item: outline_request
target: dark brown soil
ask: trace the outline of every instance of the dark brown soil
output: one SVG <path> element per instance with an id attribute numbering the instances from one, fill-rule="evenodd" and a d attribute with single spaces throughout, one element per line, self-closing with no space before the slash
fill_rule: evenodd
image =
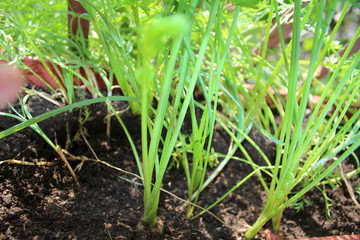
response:
<path id="1" fill-rule="evenodd" d="M 208 214 L 194 220 L 185 219 L 185 210 L 182 202 L 169 195 L 162 193 L 158 216 L 164 222 L 164 233 L 160 235 L 141 230 L 136 227 L 142 216 L 143 206 L 141 182 L 132 176 L 121 172 L 99 163 L 85 162 L 77 173 L 81 187 L 76 186 L 69 172 L 52 148 L 38 135 L 32 130 L 28 128 L 0 140 L 0 160 L 14 159 L 39 164 L 35 166 L 5 163 L 0 166 L 0 239 L 243 239 L 243 229 L 254 222 L 260 213 L 265 194 L 256 178 L 252 178 L 239 188 L 211 211 L 227 224 L 225 225 Z M 286 210 L 283 218 L 281 230 L 286 239 L 290 239 L 306 237 L 360 233 L 360 212 L 353 203 L 344 184 L 328 190 L 328 195 L 332 200 L 332 220 L 327 220 L 325 216 L 324 197 L 316 188 L 305 196 L 310 205 L 306 205 L 302 211 L 296 212 L 293 207 Z M 130 147 L 124 133 L 113 118 L 112 123 L 112 136 L 106 137 L 104 119 L 106 113 L 104 104 L 98 104 L 89 108 L 93 118 L 85 124 L 88 140 L 99 159 L 130 172 L 137 173 L 136 164 Z M 71 153 L 77 156 L 94 157 L 82 138 L 74 139 L 79 127 L 77 119 L 80 113 L 79 109 L 47 120 L 39 124 L 49 137 Z M 212 203 L 251 171 L 250 167 L 237 161 L 232 161 L 209 188 L 202 195 L 199 205 L 206 206 Z M 181 169 L 172 168 L 165 177 L 163 188 L 182 198 L 186 198 L 186 186 L 185 177 Z M 128 112 L 122 113 L 122 117 L 136 143 L 140 145 L 139 119 Z M 35 96 L 30 99 L 28 106 L 34 116 L 56 107 L 42 98 Z M 220 131 L 216 130 L 214 144 L 215 150 L 226 151 L 228 143 L 227 137 Z M 270 157 L 274 155 L 273 146 L 254 130 L 251 136 L 261 143 L 266 152 Z M 17 120 L 0 116 L 0 132 L 15 124 Z M 360 185 L 360 177 L 349 180 L 353 187 Z M 117 109 L 126 109 L 126 103 L 116 103 Z M 71 161 L 73 168 L 80 165 L 81 161 Z M 345 165 L 350 170 L 354 163 L 349 160 Z M 38 165 L 46 161 L 55 164 L 48 166 Z M 257 239 L 264 239 L 264 234 L 260 233 Z"/>

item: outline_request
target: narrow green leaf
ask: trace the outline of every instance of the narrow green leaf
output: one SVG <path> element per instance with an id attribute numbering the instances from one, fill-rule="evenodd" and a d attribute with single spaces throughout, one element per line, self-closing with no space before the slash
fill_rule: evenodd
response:
<path id="1" fill-rule="evenodd" d="M 110 97 L 103 97 L 92 99 L 90 99 L 78 102 L 62 107 L 32 118 L 28 120 L 18 124 L 12 127 L 1 132 L 0 133 L 0 139 L 12 134 L 25 128 L 49 118 L 59 114 L 70 110 L 88 105 L 95 103 L 110 101 L 132 101 L 139 102 L 138 98 L 119 96 L 112 96 Z"/>

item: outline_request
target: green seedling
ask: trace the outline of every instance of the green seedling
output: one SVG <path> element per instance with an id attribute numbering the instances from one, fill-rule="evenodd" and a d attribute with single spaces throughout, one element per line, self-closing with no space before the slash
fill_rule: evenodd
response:
<path id="1" fill-rule="evenodd" d="M 190 144 L 192 155 L 192 162 L 190 163 L 186 157 L 183 163 L 184 169 L 187 180 L 189 202 L 197 203 L 201 193 L 210 182 L 205 179 L 208 166 L 211 162 L 211 148 L 214 131 L 213 130 L 215 125 L 220 84 L 221 73 L 224 69 L 225 63 L 228 58 L 228 54 L 234 31 L 239 14 L 239 8 L 236 9 L 229 34 L 227 37 L 222 36 L 223 32 L 222 26 L 223 18 L 223 6 L 217 7 L 213 4 L 210 10 L 216 17 L 214 29 L 215 37 L 211 43 L 213 47 L 210 54 L 209 65 L 212 66 L 217 65 L 216 69 L 211 67 L 207 73 L 203 73 L 199 79 L 201 88 L 205 98 L 205 103 L 203 107 L 200 103 L 195 104 L 194 98 L 190 103 L 190 111 L 192 127 L 192 133 L 190 139 Z M 199 124 L 197 118 L 196 109 L 200 105 L 203 112 Z M 188 205 L 188 208 L 186 216 L 190 218 L 192 216 L 194 209 L 194 205 Z M 191 61 L 195 62 L 195 57 L 193 52 L 190 52 Z M 204 34 L 209 34 L 210 29 L 208 24 L 207 33 Z"/>
<path id="2" fill-rule="evenodd" d="M 337 166 L 359 146 L 359 109 L 354 109 L 348 114 L 351 104 L 359 102 L 359 53 L 349 58 L 349 49 L 340 57 L 335 50 L 342 46 L 334 43 L 334 37 L 350 6 L 357 7 L 354 1 L 344 2 L 337 23 L 328 37 L 327 30 L 334 12 L 340 1 L 312 1 L 301 10 L 302 1 L 296 0 L 288 4 L 282 1 L 256 1 L 236 0 L 228 1 L 236 5 L 235 9 L 222 0 L 206 1 L 191 0 L 167 1 L 113 1 L 109 0 L 89 1 L 80 1 L 88 11 L 80 17 L 91 21 L 91 27 L 88 50 L 76 45 L 67 39 L 66 23 L 65 18 L 68 13 L 65 8 L 57 15 L 35 6 L 35 1 L 29 1 L 21 5 L 7 0 L 0 4 L 4 12 L 4 28 L 0 30 L 0 53 L 2 60 L 7 60 L 22 68 L 27 68 L 21 63 L 23 56 L 37 56 L 53 79 L 60 86 L 57 90 L 67 105 L 33 118 L 25 107 L 26 97 L 22 103 L 23 111 L 17 114 L 0 114 L 20 120 L 19 124 L 0 133 L 0 138 L 30 126 L 48 142 L 61 157 L 62 152 L 43 132 L 36 123 L 63 112 L 98 102 L 106 102 L 109 111 L 123 128 L 131 146 L 144 187 L 144 220 L 151 226 L 156 226 L 161 184 L 176 145 L 179 141 L 183 144 L 178 157 L 183 164 L 188 186 L 188 202 L 196 203 L 200 198 L 200 194 L 221 172 L 229 161 L 238 161 L 251 166 L 252 171 L 208 208 L 212 208 L 251 177 L 257 177 L 268 195 L 264 208 L 258 219 L 246 234 L 247 239 L 252 239 L 265 223 L 272 220 L 274 232 L 278 233 L 282 213 L 287 206 L 297 203 L 301 209 L 301 196 L 314 187 L 322 188 L 324 184 L 334 184 L 341 177 L 327 178 Z M 121 118 L 110 103 L 114 101 L 129 101 L 132 112 L 141 116 L 141 155 Z M 273 164 L 247 134 L 253 126 L 276 144 L 276 160 Z M 211 144 L 215 123 L 232 138 L 226 155 L 213 154 Z M 303 29 L 313 34 L 310 60 L 302 59 L 300 55 L 300 33 Z M 80 102 L 75 96 L 74 77 L 84 84 L 94 98 Z M 314 79 L 315 68 L 324 63 L 326 56 L 332 55 L 327 65 L 332 72 L 324 82 Z M 274 17 L 277 23 L 281 47 L 268 50 Z M 264 167 L 259 165 L 243 147 L 242 140 L 246 140 L 262 155 Z M 287 46 L 280 25 L 289 22 L 293 23 L 293 38 Z M 321 95 L 319 100 L 311 109 L 308 122 L 304 122 L 310 97 L 315 88 Z M 180 131 L 186 116 L 190 116 L 192 132 L 186 141 Z M 106 98 L 99 88 L 93 74 L 99 72 L 105 84 Z M 219 163 L 206 178 L 213 157 L 218 157 Z M 278 92 L 272 93 L 269 88 L 287 90 L 286 98 L 282 98 Z M 267 101 L 268 96 L 280 116 L 276 119 Z M 200 102 L 194 95 L 196 85 L 205 99 Z M 360 34 L 358 28 L 349 44 L 350 50 Z M 22 10 L 33 8 L 35 15 L 34 19 Z M 186 216 L 191 217 L 195 210 L 189 203 Z M 124 96 L 113 96 L 113 88 L 119 88 Z M 80 56 L 70 54 L 69 48 L 76 48 Z M 272 179 L 270 184 L 264 180 L 263 173 Z M 243 158 L 234 156 L 239 149 L 243 154 Z M 245 87 L 246 82 L 255 86 L 250 90 Z M 294 16 L 289 10 L 295 2 Z M 85 70 L 85 76 L 79 72 L 80 66 Z M 358 169 L 348 174 L 358 175 Z M 325 209 L 332 203 L 327 199 Z M 109 136 L 112 130 L 108 127 L 106 132 Z M 48 25 L 49 15 L 54 20 Z M 119 86 L 114 86 L 116 77 Z M 106 121 L 110 127 L 110 116 Z M 80 37 L 79 42 L 86 41 Z M 45 85 L 51 86 L 43 79 Z"/>
<path id="3" fill-rule="evenodd" d="M 158 150 L 161 139 L 161 134 L 164 130 L 165 118 L 169 108 L 169 96 L 172 85 L 172 79 L 174 76 L 174 68 L 179 52 L 181 43 L 185 34 L 189 29 L 189 25 L 188 21 L 184 16 L 178 15 L 175 15 L 160 19 L 142 29 L 142 38 L 139 45 L 142 55 L 142 60 L 139 68 L 136 73 L 138 81 L 141 86 L 141 121 L 142 143 L 142 164 L 138 163 L 140 173 L 143 177 L 144 191 L 144 221 L 153 227 L 157 222 L 157 210 L 159 202 L 161 183 L 175 144 L 175 140 L 169 142 L 170 138 L 177 140 L 179 132 L 175 126 L 182 123 L 181 119 L 177 123 L 171 121 L 166 132 L 166 139 L 163 144 L 163 149 L 161 155 L 158 154 Z M 154 122 L 152 118 L 151 104 L 154 97 L 154 82 L 156 74 L 156 70 L 150 61 L 157 56 L 159 51 L 163 48 L 169 37 L 173 39 L 168 62 L 165 66 L 165 78 L 162 83 Z M 174 108 L 172 113 L 173 121 L 178 114 L 178 109 Z M 177 89 L 178 94 L 181 94 L 182 89 Z M 155 182 L 153 185 L 153 178 Z"/>
<path id="4" fill-rule="evenodd" d="M 295 1 L 293 31 L 293 37 L 291 41 L 291 56 L 287 87 L 288 91 L 285 106 L 283 121 L 279 128 L 279 139 L 285 144 L 277 146 L 277 153 L 267 200 L 261 214 L 250 230 L 245 235 L 247 239 L 253 239 L 262 226 L 271 219 L 274 233 L 279 233 L 281 217 L 285 207 L 295 202 L 308 191 L 318 184 L 323 178 L 327 176 L 360 145 L 360 137 L 359 133 L 360 123 L 360 110 L 356 110 L 351 117 L 347 117 L 346 113 L 357 95 L 360 85 L 357 67 L 360 60 L 360 53 L 356 54 L 350 63 L 346 63 L 348 55 L 360 33 L 360 27 L 356 31 L 354 37 L 350 42 L 348 48 L 340 59 L 338 64 L 330 78 L 325 84 L 325 89 L 319 101 L 312 112 L 308 121 L 304 126 L 305 113 L 316 68 L 321 62 L 325 53 L 329 47 L 330 41 L 323 45 L 327 30 L 338 1 L 334 1 L 325 7 L 325 0 L 318 3 L 314 0 L 307 8 L 302 16 L 301 1 Z M 312 50 L 306 78 L 302 86 L 299 86 L 300 33 L 308 19 L 309 15 L 313 11 L 316 21 L 314 39 L 314 45 Z M 332 39 L 350 5 L 348 2 L 343 8 L 341 17 L 329 38 Z M 305 179 L 309 182 L 293 195 L 289 196 L 290 192 L 301 182 Z M 301 97 L 298 104 L 297 91 L 300 91 Z M 335 109 L 328 118 L 331 108 Z M 323 101 L 328 96 L 327 102 Z M 326 13 L 326 19 L 322 18 Z M 316 142 L 312 141 L 316 138 Z"/>

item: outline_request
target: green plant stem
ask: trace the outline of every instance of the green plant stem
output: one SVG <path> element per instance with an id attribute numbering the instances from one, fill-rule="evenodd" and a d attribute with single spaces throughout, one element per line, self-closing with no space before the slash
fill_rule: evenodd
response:
<path id="1" fill-rule="evenodd" d="M 272 219 L 274 233 L 279 233 L 281 217 L 283 209 L 315 186 L 355 149 L 360 145 L 358 130 L 360 126 L 358 119 L 360 110 L 356 111 L 352 117 L 343 124 L 340 123 L 346 118 L 346 113 L 360 88 L 359 83 L 356 75 L 352 77 L 355 69 L 360 60 L 360 53 L 355 54 L 353 60 L 335 84 L 335 79 L 339 77 L 348 54 L 357 37 L 360 33 L 360 27 L 355 33 L 354 39 L 352 39 L 347 50 L 326 85 L 325 90 L 311 115 L 307 125 L 303 129 L 303 122 L 312 80 L 317 64 L 320 60 L 319 55 L 322 44 L 336 6 L 337 0 L 327 9 L 325 7 L 325 1 L 322 0 L 316 7 L 316 15 L 317 21 L 314 38 L 315 42 L 311 54 L 307 77 L 301 89 L 302 98 L 299 106 L 296 100 L 299 52 L 299 30 L 301 28 L 299 12 L 300 1 L 295 2 L 295 12 L 289 82 L 289 88 L 286 103 L 284 120 L 280 134 L 280 140 L 285 142 L 284 147 L 278 145 L 275 167 L 267 201 L 259 218 L 252 227 L 245 235 L 247 239 L 252 239 L 262 226 L 261 225 Z M 289 199 L 287 197 L 291 190 L 306 177 L 310 177 L 309 183 L 301 190 Z M 302 157 L 317 133 L 319 138 L 304 162 L 300 163 Z M 317 163 L 331 158 L 337 159 L 331 165 L 325 168 L 316 169 Z M 324 105 L 323 101 L 331 90 L 332 95 Z M 329 13 L 325 21 L 323 18 L 324 8 Z M 325 117 L 335 107 L 331 117 Z M 318 132 L 320 125 L 323 129 L 321 133 Z M 339 153 L 339 158 L 334 157 Z"/>
<path id="2" fill-rule="evenodd" d="M 159 201 L 162 179 L 168 164 L 173 149 L 176 144 L 170 144 L 165 140 L 163 146 L 163 151 L 159 162 L 158 150 L 161 139 L 161 132 L 163 131 L 165 120 L 169 105 L 169 99 L 173 78 L 173 73 L 183 39 L 184 34 L 188 31 L 185 18 L 180 16 L 171 16 L 149 27 L 144 34 L 144 38 L 150 38 L 145 41 L 157 41 L 165 36 L 173 37 L 173 41 L 170 52 L 170 57 L 166 64 L 165 73 L 165 78 L 161 86 L 161 92 L 155 118 L 153 125 L 151 124 L 151 116 L 149 116 L 149 109 L 151 105 L 152 96 L 149 90 L 149 86 L 155 75 L 155 69 L 151 67 L 150 60 L 156 56 L 157 52 L 161 46 L 161 43 L 154 42 L 152 46 L 147 44 L 141 45 L 144 51 L 142 63 L 143 65 L 139 72 L 139 78 L 142 85 L 141 120 L 142 130 L 143 167 L 144 179 L 144 215 L 143 220 L 153 227 L 157 222 L 157 212 Z M 177 24 L 179 32 L 175 32 L 166 26 Z M 167 128 L 167 136 L 171 136 L 174 133 L 172 128 Z M 147 134 L 150 134 L 150 141 L 148 143 Z M 152 182 L 155 171 L 155 183 Z M 177 139 L 179 132 L 176 132 L 175 138 Z M 173 113 L 174 117 L 178 113 Z"/>
<path id="3" fill-rule="evenodd" d="M 187 92 L 182 105 L 177 119 L 176 120 L 174 113 L 171 119 L 169 126 L 175 126 L 172 131 L 168 131 L 163 145 L 168 147 L 164 148 L 160 158 L 159 170 L 156 175 L 156 180 L 153 187 L 149 201 L 149 205 L 147 209 L 147 219 L 153 223 L 153 219 L 155 218 L 158 206 L 161 183 L 169 161 L 171 157 L 172 151 L 175 145 L 179 135 L 182 124 L 184 120 L 191 100 L 193 96 L 193 92 L 197 81 L 205 52 L 208 42 L 210 38 L 212 26 L 213 26 L 215 21 L 219 4 L 219 0 L 214 0 L 207 28 L 206 33 L 201 44 L 196 63 L 194 69 L 192 77 L 187 88 Z M 173 53 L 178 51 L 170 51 Z M 171 77 L 166 74 L 167 77 Z M 180 47 L 180 45 L 175 47 Z M 173 69 L 168 69 L 171 71 Z"/>
<path id="4" fill-rule="evenodd" d="M 287 99 L 286 102 L 285 113 L 287 116 L 284 120 L 283 126 L 280 136 L 280 141 L 285 142 L 284 151 L 286 154 L 290 145 L 293 118 L 294 118 L 293 114 L 296 110 L 296 91 L 298 75 L 298 69 L 300 36 L 301 0 L 295 0 L 293 32 L 291 63 L 290 68 Z M 277 208 L 283 202 L 282 198 L 286 196 L 284 192 L 276 193 L 276 189 L 276 185 L 281 183 L 288 174 L 286 172 L 287 165 L 283 166 L 285 169 L 281 169 L 280 180 L 277 179 L 278 173 L 280 169 L 280 154 L 277 154 L 273 176 L 266 203 L 263 210 L 258 219 L 251 228 L 251 229 L 247 231 L 245 235 L 246 239 L 253 239 L 262 226 L 272 217 L 268 212 L 272 209 L 277 209 L 278 216 L 274 218 L 273 228 L 279 226 L 282 212 L 282 210 Z M 279 145 L 277 147 L 277 153 L 281 152 L 283 147 Z M 280 196 L 275 197 L 277 193 Z M 277 229 L 275 229 L 276 233 Z"/>

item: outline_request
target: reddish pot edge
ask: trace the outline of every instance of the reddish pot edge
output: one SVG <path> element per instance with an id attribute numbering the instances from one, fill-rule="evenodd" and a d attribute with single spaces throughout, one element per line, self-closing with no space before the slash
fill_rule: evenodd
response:
<path id="1" fill-rule="evenodd" d="M 59 74 L 63 74 L 61 66 L 55 64 L 50 61 L 45 59 L 44 62 L 53 74 L 51 74 L 48 72 L 43 64 L 37 57 L 26 56 L 21 60 L 25 65 L 31 69 L 31 71 L 28 69 L 20 69 L 24 77 L 25 81 L 38 86 L 42 87 L 47 88 L 47 85 L 43 82 L 45 81 L 48 85 L 55 89 L 59 88 L 58 82 L 62 84 L 61 78 Z M 95 72 L 93 68 L 89 68 L 92 72 L 92 73 L 96 80 L 96 83 L 100 89 L 106 89 L 106 85 L 99 73 Z M 74 80 L 74 84 L 77 86 L 83 85 L 79 78 L 75 77 Z M 79 70 L 80 74 L 87 79 L 84 67 L 80 67 Z M 7 65 L 10 63 L 4 60 L 0 60 L 0 65 Z M 117 84 L 117 81 L 114 75 L 114 84 Z M 55 81 L 52 75 L 58 80 L 59 81 Z M 109 76 L 109 72 L 105 73 Z M 40 79 L 41 77 L 44 81 Z"/>

